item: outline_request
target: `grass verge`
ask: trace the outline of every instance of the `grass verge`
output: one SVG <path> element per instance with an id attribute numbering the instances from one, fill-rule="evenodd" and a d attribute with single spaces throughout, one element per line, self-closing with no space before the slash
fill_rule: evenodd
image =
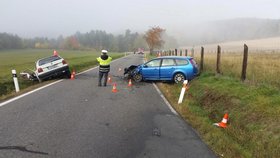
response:
<path id="1" fill-rule="evenodd" d="M 242 83 L 238 80 L 229 77 L 221 76 L 217 76 L 211 73 L 204 73 L 190 83 L 190 88 L 186 93 L 183 103 L 179 105 L 177 104 L 182 85 L 162 83 L 157 84 L 163 93 L 178 113 L 197 130 L 201 137 L 210 147 L 215 152 L 221 157 L 235 158 L 238 157 L 279 157 L 280 153 L 280 127 L 279 123 L 280 119 L 280 90 L 268 85 L 264 85 L 254 86 Z M 213 126 L 212 123 L 220 122 L 226 110 L 229 112 L 229 124 L 227 128 L 223 129 Z"/>

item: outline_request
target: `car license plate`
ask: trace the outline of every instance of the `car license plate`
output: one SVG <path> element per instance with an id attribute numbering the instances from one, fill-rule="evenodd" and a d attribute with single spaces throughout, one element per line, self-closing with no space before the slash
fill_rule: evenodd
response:
<path id="1" fill-rule="evenodd" d="M 57 67 L 56 65 L 53 65 L 48 67 L 49 70 L 53 69 Z"/>

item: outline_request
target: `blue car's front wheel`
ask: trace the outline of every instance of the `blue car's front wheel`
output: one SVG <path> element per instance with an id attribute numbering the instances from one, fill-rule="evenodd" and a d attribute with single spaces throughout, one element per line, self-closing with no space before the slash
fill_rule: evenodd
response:
<path id="1" fill-rule="evenodd" d="M 174 76 L 174 78 L 173 78 L 175 83 L 182 83 L 185 79 L 185 78 L 184 74 L 180 73 L 176 73 Z"/>
<path id="2" fill-rule="evenodd" d="M 136 82 L 141 82 L 143 78 L 142 74 L 138 73 L 137 73 L 133 75 L 133 80 Z"/>

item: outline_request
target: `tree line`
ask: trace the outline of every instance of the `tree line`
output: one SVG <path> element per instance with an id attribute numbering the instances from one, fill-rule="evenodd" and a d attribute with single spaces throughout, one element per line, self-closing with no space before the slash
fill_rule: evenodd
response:
<path id="1" fill-rule="evenodd" d="M 93 30 L 89 32 L 84 33 L 76 32 L 75 34 L 65 37 L 61 35 L 59 37 L 50 39 L 48 38 L 42 37 L 28 38 L 30 39 L 21 38 L 16 35 L 5 33 L 0 33 L 0 49 L 13 49 L 28 48 L 51 49 L 69 49 L 73 50 L 92 49 L 99 50 L 103 49 L 107 49 L 111 51 L 119 52 L 130 51 L 137 51 L 139 47 L 145 49 L 150 48 L 149 40 L 147 42 L 147 35 L 149 30 L 145 34 L 141 34 L 136 32 L 133 33 L 131 30 L 127 29 L 123 34 L 115 35 L 111 33 L 107 33 L 106 31 L 98 30 Z M 174 39 L 166 35 L 163 35 L 166 39 L 168 47 L 170 47 L 170 43 L 176 47 L 178 43 Z M 160 48 L 164 46 L 161 43 L 160 47 L 154 47 L 156 48 Z M 162 43 L 163 39 L 157 39 Z M 171 40 L 173 42 L 167 42 Z M 154 28 L 149 29 L 151 30 Z"/>

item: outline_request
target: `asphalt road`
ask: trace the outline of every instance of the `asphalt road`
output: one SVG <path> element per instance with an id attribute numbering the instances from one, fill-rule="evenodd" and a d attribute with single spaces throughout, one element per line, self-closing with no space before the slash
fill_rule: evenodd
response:
<path id="1" fill-rule="evenodd" d="M 127 67 L 132 64 L 139 64 L 143 62 L 143 56 L 139 55 L 132 55 L 113 62 L 111 68 L 112 81 L 117 83 L 118 93 L 111 93 L 112 86 L 102 87 L 97 87 L 97 75 L 98 69 L 92 70 L 77 76 L 75 80 L 65 80 L 31 94 L 0 107 L 0 158 L 43 158 L 47 157 L 54 158 L 157 158 L 163 158 L 216 157 L 213 153 L 201 140 L 193 129 L 179 117 L 170 111 L 168 107 L 158 93 L 152 83 L 143 82 L 138 84 L 134 84 L 132 88 L 127 87 L 127 81 L 122 78 L 122 74 L 117 69 Z"/>

